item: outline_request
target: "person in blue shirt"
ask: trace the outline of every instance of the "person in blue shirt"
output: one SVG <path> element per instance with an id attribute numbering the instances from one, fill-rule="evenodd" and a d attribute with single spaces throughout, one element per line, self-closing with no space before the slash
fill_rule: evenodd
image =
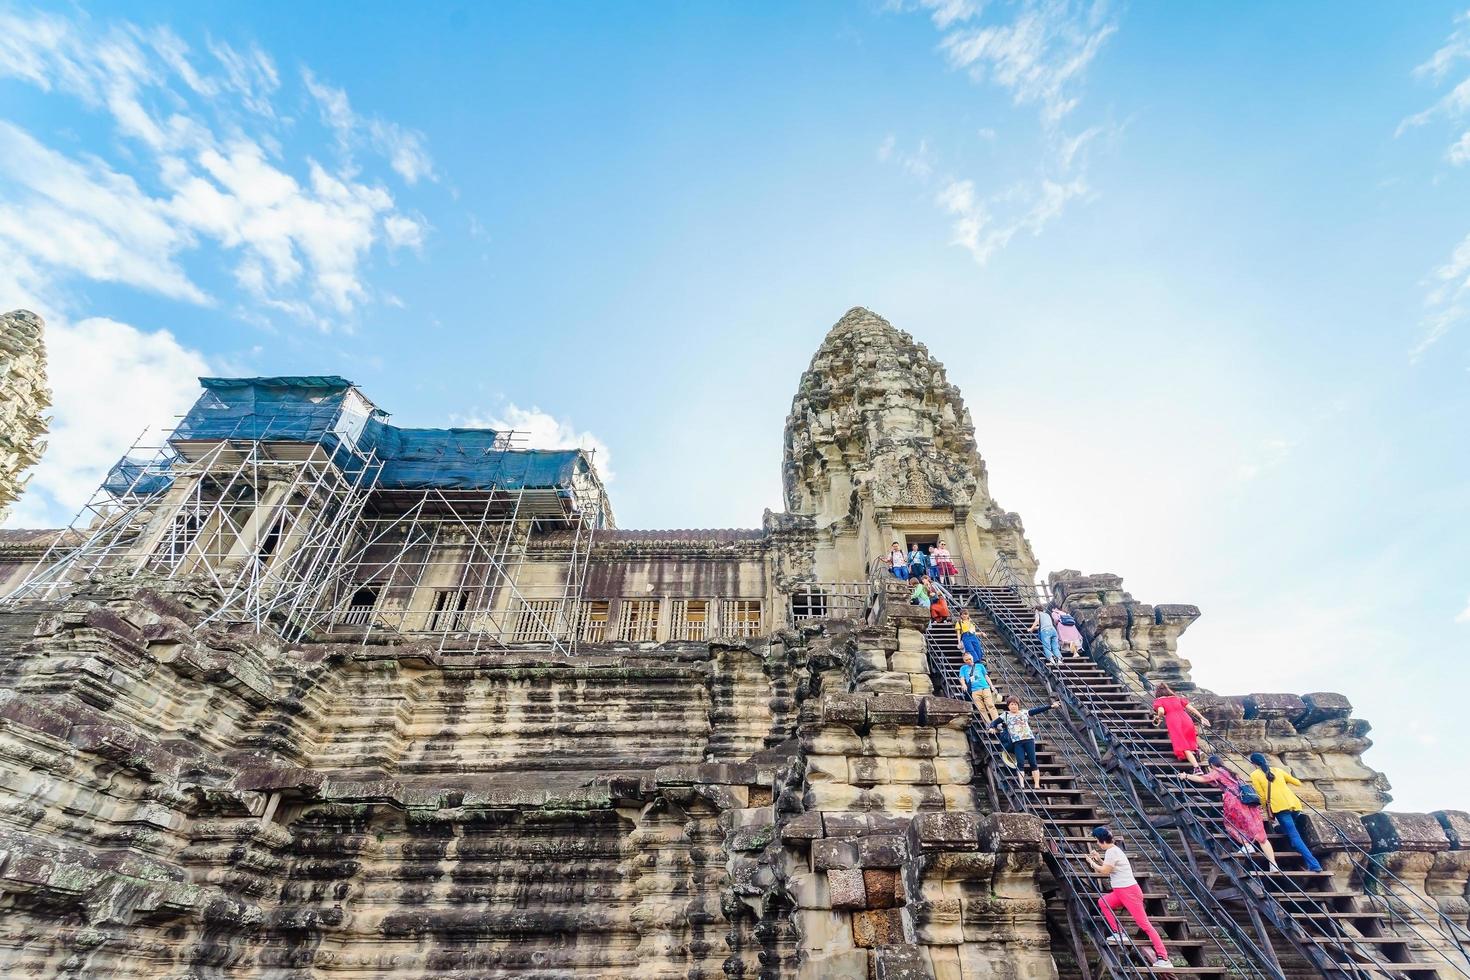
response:
<path id="1" fill-rule="evenodd" d="M 959 671 L 959 676 L 962 684 L 987 724 L 995 721 L 998 716 L 994 698 L 994 690 L 983 662 L 977 663 L 971 653 L 967 651 L 963 655 L 964 662 Z"/>
<path id="2" fill-rule="evenodd" d="M 909 571 L 911 578 L 918 579 L 927 574 L 927 562 L 917 543 L 911 545 L 908 555 Z"/>

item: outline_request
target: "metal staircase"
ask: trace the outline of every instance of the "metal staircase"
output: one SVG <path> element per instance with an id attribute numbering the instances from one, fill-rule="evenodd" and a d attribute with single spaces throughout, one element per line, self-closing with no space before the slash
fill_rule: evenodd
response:
<path id="1" fill-rule="evenodd" d="M 994 798 L 1006 809 L 1038 816 L 1047 836 L 1047 861 L 1066 902 L 1074 955 L 1085 980 L 1092 980 L 1095 971 L 1117 978 L 1174 974 L 1203 977 L 1284 978 L 1279 967 L 1261 963 L 1249 948 L 1251 942 L 1221 904 L 1177 859 L 1176 848 L 1150 821 L 1088 751 L 1085 731 L 1070 725 L 1066 707 L 1033 717 L 1043 787 L 1033 790 L 1006 761 L 996 736 L 977 720 L 969 728 L 972 745 Z M 1153 969 L 1154 952 L 1124 911 L 1117 912 L 1119 924 L 1129 931 L 1131 946 L 1107 945 L 1108 930 L 1097 903 L 1108 890 L 1106 879 L 1092 871 L 1084 857 L 1092 842 L 1091 829 L 1106 823 L 1125 846 L 1144 894 L 1146 912 L 1167 946 L 1173 967 Z M 993 682 L 1008 695 L 1018 696 L 1026 708 L 1048 703 L 1049 692 L 1007 649 L 996 632 L 982 621 L 977 623 L 987 650 L 986 662 Z M 952 624 L 930 624 L 925 644 L 936 687 L 949 696 L 969 700 L 957 676 L 962 653 Z"/>
<path id="2" fill-rule="evenodd" d="M 1253 926 L 1260 961 L 1279 965 L 1271 935 L 1281 936 L 1324 976 L 1426 980 L 1445 975 L 1470 975 L 1446 955 L 1427 963 L 1402 930 L 1404 913 L 1370 901 L 1361 891 L 1337 881 L 1329 871 L 1308 871 L 1302 858 L 1278 835 L 1273 835 L 1280 871 L 1270 871 L 1261 855 L 1241 856 L 1225 832 L 1217 790 L 1177 778 L 1188 767 L 1174 758 L 1166 732 L 1152 725 L 1152 709 L 1092 660 L 1081 657 L 1067 658 L 1059 665 L 1046 665 L 1037 637 L 1028 631 L 1034 615 L 1035 598 L 1015 585 L 956 587 L 954 600 L 982 608 L 1005 643 L 1006 661 L 1017 660 L 1048 697 L 1059 698 L 1085 726 L 1088 756 L 1115 771 L 1129 796 L 1141 807 L 1140 789 L 1159 801 L 1171 816 L 1170 823 L 1190 839 L 1181 848 L 1195 880 L 1220 900 L 1241 905 Z M 998 660 L 987 648 L 987 664 Z"/>

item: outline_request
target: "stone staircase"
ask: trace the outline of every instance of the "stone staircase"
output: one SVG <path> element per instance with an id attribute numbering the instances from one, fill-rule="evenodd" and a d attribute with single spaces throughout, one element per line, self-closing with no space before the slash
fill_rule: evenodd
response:
<path id="1" fill-rule="evenodd" d="M 1428 961 L 1415 951 L 1415 942 L 1397 928 L 1390 914 L 1370 903 L 1359 887 L 1336 878 L 1330 870 L 1311 872 L 1281 834 L 1271 834 L 1281 870 L 1269 871 L 1261 855 L 1239 856 L 1224 829 L 1217 791 L 1177 778 L 1188 767 L 1174 758 L 1167 733 L 1152 724 L 1152 710 L 1095 662 L 1081 657 L 1065 659 L 1060 666 L 1045 666 L 1038 641 L 1028 631 L 1034 606 L 1012 587 L 978 587 L 961 591 L 988 614 L 993 632 L 1007 653 L 1066 702 L 1090 730 L 1093 754 L 1119 767 L 1120 775 L 1161 803 L 1174 827 L 1187 838 L 1182 848 L 1206 885 L 1243 908 L 1261 940 L 1253 945 L 1262 961 L 1277 970 L 1295 966 L 1299 957 L 1324 975 L 1429 980 L 1442 975 L 1446 963 Z"/>
<path id="2" fill-rule="evenodd" d="M 1106 881 L 1092 872 L 1085 859 L 1093 828 L 1107 823 L 1125 843 L 1144 894 L 1147 914 L 1164 941 L 1174 966 L 1160 973 L 1220 978 L 1228 974 L 1266 977 L 1234 936 L 1220 909 L 1201 910 L 1197 896 L 1182 888 L 1183 876 L 1170 865 L 1166 841 L 1142 831 L 1145 818 L 1108 786 L 1109 777 L 1087 757 L 1080 736 L 1063 722 L 1061 710 L 1032 717 L 1043 784 L 1039 791 L 1021 784 L 1017 772 L 1004 760 L 997 737 L 977 724 L 970 729 L 977 752 L 986 762 L 984 779 L 1002 808 L 1038 815 L 1047 834 L 1049 864 L 1065 898 L 1066 920 L 1054 934 L 1071 939 L 1070 959 L 1082 977 L 1104 972 L 1114 977 L 1151 975 L 1154 956 L 1147 940 L 1123 912 L 1118 922 L 1129 930 L 1132 946 L 1124 951 L 1105 944 L 1106 930 L 1096 904 L 1107 890 Z M 1047 691 L 1011 652 L 992 623 L 977 622 L 992 680 L 1004 695 L 1019 697 L 1024 709 L 1047 703 Z M 951 624 L 938 622 L 929 628 L 927 645 L 937 684 L 956 697 L 964 692 L 958 676 L 962 652 Z"/>

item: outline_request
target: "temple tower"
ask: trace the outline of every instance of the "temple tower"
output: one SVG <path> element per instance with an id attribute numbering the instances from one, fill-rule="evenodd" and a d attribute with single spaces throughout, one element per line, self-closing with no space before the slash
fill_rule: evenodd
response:
<path id="1" fill-rule="evenodd" d="M 1037 565 L 1017 514 L 1004 511 L 990 496 L 985 465 L 978 452 L 973 422 L 957 387 L 948 382 L 943 365 L 910 336 L 867 309 L 855 306 L 832 327 L 803 375 L 785 427 L 783 479 L 787 511 L 812 519 L 816 530 L 815 574 L 819 580 L 839 581 L 865 577 L 874 561 L 887 553 L 890 542 L 929 544 L 940 538 L 973 575 L 982 575 L 1005 554 L 1029 580 Z"/>
<path id="2" fill-rule="evenodd" d="M 0 315 L 0 520 L 4 517 L 27 483 L 26 471 L 38 462 L 45 448 L 44 436 L 50 421 L 44 413 L 51 403 L 45 372 L 44 324 L 40 317 L 28 311 L 18 310 Z"/>

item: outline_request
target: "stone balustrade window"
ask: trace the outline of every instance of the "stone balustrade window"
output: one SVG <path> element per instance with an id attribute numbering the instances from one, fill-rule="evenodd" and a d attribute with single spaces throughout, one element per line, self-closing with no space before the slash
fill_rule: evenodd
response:
<path id="1" fill-rule="evenodd" d="M 672 614 L 670 640 L 701 641 L 708 639 L 710 634 L 711 599 L 677 599 L 672 601 Z"/>
<path id="2" fill-rule="evenodd" d="M 435 590 L 432 611 L 428 620 L 428 630 L 432 632 L 462 632 L 467 629 L 468 621 L 469 590 L 459 589 Z"/>
<path id="3" fill-rule="evenodd" d="M 828 614 L 828 597 L 826 592 L 819 588 L 807 588 L 793 592 L 790 598 L 792 620 L 796 622 L 808 620 L 825 618 Z"/>
<path id="4" fill-rule="evenodd" d="M 377 605 L 381 589 L 377 584 L 370 583 L 355 590 L 346 609 L 339 615 L 337 621 L 339 625 L 356 626 L 369 625 Z"/>
<path id="5" fill-rule="evenodd" d="M 630 642 L 652 642 L 656 640 L 658 624 L 660 599 L 622 599 L 620 605 L 617 639 Z"/>
<path id="6" fill-rule="evenodd" d="M 561 600 L 523 600 L 522 605 L 517 614 L 514 626 L 508 641 L 517 643 L 530 642 L 550 642 L 561 630 L 557 621 L 560 612 Z"/>
<path id="7" fill-rule="evenodd" d="M 581 639 L 585 642 L 593 643 L 604 642 L 608 639 L 608 632 L 610 605 L 609 601 L 592 601 L 586 603 L 583 607 L 581 630 L 582 634 Z"/>
<path id="8" fill-rule="evenodd" d="M 744 599 L 725 599 L 722 605 L 722 626 L 725 633 L 743 637 L 756 637 L 763 634 L 762 600 Z"/>

